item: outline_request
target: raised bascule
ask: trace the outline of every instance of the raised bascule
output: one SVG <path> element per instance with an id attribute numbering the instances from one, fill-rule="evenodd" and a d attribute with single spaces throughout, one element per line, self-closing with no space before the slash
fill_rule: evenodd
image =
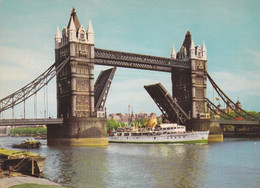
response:
<path id="1" fill-rule="evenodd" d="M 68 25 L 62 29 L 61 34 L 58 26 L 55 37 L 55 63 L 47 70 L 33 81 L 14 93 L 0 100 L 0 112 L 13 107 L 35 94 L 56 75 L 57 99 L 57 120 L 52 120 L 44 119 L 36 121 L 39 124 L 49 122 L 47 126 L 48 145 L 70 145 L 74 146 L 95 145 L 108 145 L 108 140 L 106 130 L 106 113 L 105 104 L 112 81 L 114 75 L 117 67 L 141 69 L 152 71 L 156 71 L 167 72 L 171 74 L 172 89 L 171 94 L 159 83 L 144 86 L 147 91 L 161 111 L 166 121 L 177 122 L 186 126 L 187 130 L 211 130 L 211 135 L 222 133 L 212 131 L 210 127 L 216 127 L 220 130 L 218 123 L 210 120 L 210 110 L 214 110 L 211 103 L 207 98 L 206 94 L 208 78 L 222 99 L 228 104 L 234 104 L 219 88 L 207 73 L 207 52 L 204 40 L 201 47 L 195 46 L 190 32 L 188 30 L 180 50 L 176 53 L 174 46 L 172 46 L 171 57 L 169 58 L 114 51 L 95 48 L 94 37 L 94 31 L 90 20 L 86 30 L 77 17 L 75 8 L 73 8 L 70 17 Z M 101 72 L 94 84 L 94 65 L 105 65 L 112 66 L 112 68 Z M 2 123 L 12 124 L 12 121 L 4 121 Z M 223 139 L 222 134 L 220 134 L 218 139 Z M 29 122 L 33 124 L 34 120 Z M 240 112 L 243 110 L 238 108 Z"/>

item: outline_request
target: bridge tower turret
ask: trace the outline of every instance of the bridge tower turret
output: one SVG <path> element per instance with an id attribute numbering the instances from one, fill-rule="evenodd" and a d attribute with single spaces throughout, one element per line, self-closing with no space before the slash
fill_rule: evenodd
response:
<path id="1" fill-rule="evenodd" d="M 58 27 L 55 37 L 55 57 L 57 65 L 68 59 L 68 63 L 64 67 L 57 75 L 56 79 L 57 85 L 57 116 L 64 119 L 63 126 L 59 127 L 48 127 L 48 144 L 57 144 L 57 142 L 63 142 L 62 145 L 70 145 L 77 142 L 72 139 L 80 139 L 81 144 L 89 142 L 103 145 L 107 143 L 105 120 L 96 118 L 96 114 L 94 111 L 94 55 L 94 33 L 91 21 L 89 23 L 87 31 L 85 29 L 83 25 L 81 25 L 77 16 L 75 8 L 73 7 L 67 27 L 64 27 L 62 31 L 62 38 Z M 88 137 L 95 135 L 98 139 L 94 141 Z M 104 144 L 102 139 L 104 136 L 106 140 L 105 140 Z"/>
<path id="2" fill-rule="evenodd" d="M 55 39 L 54 37 L 55 41 L 55 49 L 58 49 L 60 47 L 61 43 L 61 38 L 62 40 L 60 32 L 58 25 L 57 27 L 56 34 L 55 35 Z"/>
<path id="3" fill-rule="evenodd" d="M 206 48 L 203 40 L 202 48 L 199 46 L 195 46 L 191 35 L 189 31 L 187 31 L 183 43 L 179 52 L 177 52 L 176 59 L 190 60 L 189 61 L 191 65 L 191 70 L 183 69 L 172 69 L 172 91 L 173 95 L 172 96 L 176 98 L 179 104 L 184 110 L 188 114 L 190 114 L 192 120 L 203 119 L 210 119 L 209 114 L 207 106 L 206 97 L 206 90 L 207 84 L 206 86 L 207 70 L 207 63 Z"/>
<path id="4" fill-rule="evenodd" d="M 88 25 L 87 34 L 88 40 L 89 42 L 94 44 L 94 32 L 92 26 L 91 20 L 90 20 Z"/>
<path id="5" fill-rule="evenodd" d="M 172 59 L 176 59 L 176 54 L 175 50 L 174 45 L 172 45 L 171 56 Z"/>

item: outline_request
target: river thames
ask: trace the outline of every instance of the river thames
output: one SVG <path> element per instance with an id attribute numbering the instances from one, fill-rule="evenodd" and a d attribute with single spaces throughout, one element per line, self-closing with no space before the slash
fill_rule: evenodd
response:
<path id="1" fill-rule="evenodd" d="M 180 144 L 176 145 L 162 144 L 110 144 L 106 147 L 48 147 L 45 140 L 40 140 L 43 145 L 40 149 L 30 150 L 45 156 L 46 160 L 43 173 L 45 177 L 53 181 L 68 187 L 78 188 L 109 187 L 193 187 L 260 187 L 260 139 L 256 138 L 248 139 L 225 138 L 223 142 L 210 143 L 206 145 L 190 145 Z M 11 148 L 12 144 L 17 143 L 26 138 L 0 137 L 0 147 Z"/>

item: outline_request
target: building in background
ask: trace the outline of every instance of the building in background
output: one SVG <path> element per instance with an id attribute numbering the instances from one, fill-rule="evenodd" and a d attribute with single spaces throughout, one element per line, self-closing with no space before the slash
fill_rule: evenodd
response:
<path id="1" fill-rule="evenodd" d="M 109 114 L 108 119 L 114 119 L 118 121 L 119 122 L 126 122 L 138 120 L 142 119 L 157 118 L 157 114 L 155 113 L 151 113 L 149 114 L 145 112 L 140 112 L 137 114 L 132 114 L 134 113 L 128 114 L 130 113 L 123 114 L 121 113 Z"/>

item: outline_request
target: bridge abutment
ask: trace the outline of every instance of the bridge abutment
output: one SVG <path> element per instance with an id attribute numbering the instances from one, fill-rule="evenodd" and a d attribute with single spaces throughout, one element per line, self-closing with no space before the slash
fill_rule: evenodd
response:
<path id="1" fill-rule="evenodd" d="M 208 141 L 210 142 L 214 142 L 223 141 L 223 133 L 220 126 L 220 123 L 217 121 L 206 119 L 194 119 L 189 122 L 189 125 L 187 130 L 192 131 L 205 131 L 209 130 L 209 136 Z"/>

